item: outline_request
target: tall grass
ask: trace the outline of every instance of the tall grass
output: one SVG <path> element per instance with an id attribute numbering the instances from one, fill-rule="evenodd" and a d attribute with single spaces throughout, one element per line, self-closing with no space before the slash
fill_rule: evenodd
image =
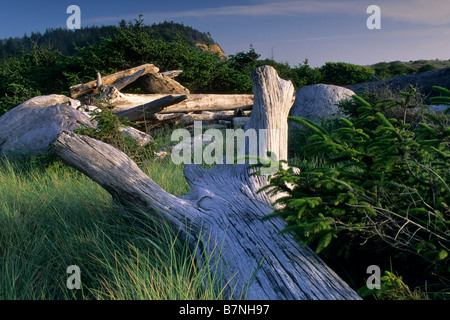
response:
<path id="1" fill-rule="evenodd" d="M 213 286 L 220 274 L 214 274 L 205 267 L 199 267 L 194 260 L 195 253 L 189 247 L 187 239 L 181 237 L 165 224 L 151 219 L 144 220 L 145 227 L 137 227 L 123 216 L 120 209 L 115 206 L 109 194 L 90 179 L 57 161 L 44 165 L 40 162 L 19 163 L 3 160 L 0 163 L 0 299 L 202 299 L 221 299 L 223 294 Z M 185 194 L 190 190 L 182 175 L 182 169 L 165 160 L 161 162 L 147 163 L 148 174 L 166 190 L 175 194 Z M 77 265 L 81 272 L 81 290 L 70 290 L 65 286 L 69 275 L 66 271 L 69 265 Z"/>

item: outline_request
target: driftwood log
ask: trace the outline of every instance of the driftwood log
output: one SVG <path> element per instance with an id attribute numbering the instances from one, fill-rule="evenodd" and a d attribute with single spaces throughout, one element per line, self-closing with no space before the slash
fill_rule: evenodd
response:
<path id="1" fill-rule="evenodd" d="M 193 94 L 179 95 L 171 94 L 175 97 L 182 96 L 186 96 L 186 99 L 176 104 L 171 105 L 162 109 L 159 113 L 163 114 L 196 112 L 207 111 L 216 112 L 239 109 L 244 110 L 251 110 L 253 106 L 253 94 Z M 159 99 L 164 98 L 167 94 L 145 94 L 141 95 L 133 94 L 123 94 L 119 99 L 111 101 L 117 108 L 117 112 L 138 107 Z"/>
<path id="2" fill-rule="evenodd" d="M 277 234 L 286 224 L 280 217 L 262 221 L 262 217 L 273 212 L 269 195 L 256 192 L 268 183 L 268 176 L 250 174 L 252 170 L 245 164 L 232 165 L 222 164 L 208 170 L 196 164 L 186 165 L 185 176 L 192 189 L 188 195 L 177 197 L 166 192 L 147 176 L 126 155 L 105 143 L 69 132 L 63 132 L 53 144 L 54 152 L 67 163 L 85 174 L 109 191 L 116 201 L 125 206 L 131 203 L 150 214 L 168 221 L 173 227 L 189 236 L 192 246 L 199 244 L 202 249 L 197 257 L 198 263 L 205 264 L 204 257 L 210 257 L 209 262 L 211 269 L 221 272 L 223 281 L 219 285 L 219 289 L 226 284 L 225 297 L 256 299 L 360 299 L 357 294 L 309 248 L 294 241 L 291 234 Z M 286 149 L 287 115 L 292 104 L 294 88 L 291 82 L 280 79 L 273 67 L 263 66 L 254 70 L 251 75 L 255 97 L 254 110 L 246 130 L 272 129 L 282 134 L 259 135 L 267 149 L 279 155 L 279 159 L 286 159 Z"/>
<path id="3" fill-rule="evenodd" d="M 164 109 L 159 113 L 177 113 L 184 112 L 207 111 L 214 111 L 233 110 L 239 108 L 242 110 L 250 110 L 253 106 L 253 95 L 247 94 L 187 94 L 187 99 L 182 102 Z"/>
<path id="4" fill-rule="evenodd" d="M 101 78 L 101 84 L 106 85 L 114 85 L 119 90 L 123 88 L 139 77 L 146 74 L 151 73 L 156 73 L 160 70 L 152 64 L 145 64 L 140 66 L 118 72 Z M 92 93 L 96 90 L 98 83 L 98 79 L 84 84 L 80 84 L 73 86 L 69 87 L 70 93 L 72 98 L 75 99 L 83 95 Z"/>
<path id="5" fill-rule="evenodd" d="M 221 113 L 217 113 L 203 112 L 200 114 L 188 114 L 184 113 L 164 114 L 155 114 L 150 116 L 143 121 L 137 121 L 136 124 L 140 125 L 147 130 L 152 130 L 158 128 L 170 126 L 185 125 L 185 126 L 192 125 L 196 121 L 203 121 L 209 124 L 222 124 L 230 127 L 232 122 L 235 117 L 232 115 Z M 207 128 L 203 123 L 203 128 Z"/>
<path id="6" fill-rule="evenodd" d="M 187 99 L 186 95 L 177 96 L 169 95 L 150 102 L 130 109 L 118 111 L 114 113 L 121 119 L 127 118 L 128 120 L 133 122 L 144 121 L 147 119 L 151 119 L 151 116 L 163 110 L 169 106 L 179 103 Z"/>

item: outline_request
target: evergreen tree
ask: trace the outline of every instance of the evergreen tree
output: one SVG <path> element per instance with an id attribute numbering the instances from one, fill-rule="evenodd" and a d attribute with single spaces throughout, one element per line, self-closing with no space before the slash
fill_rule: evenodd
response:
<path id="1" fill-rule="evenodd" d="M 289 117 L 293 121 L 299 122 L 311 131 L 308 144 L 301 149 L 303 161 L 294 166 L 300 170 L 280 168 L 278 174 L 272 177 L 268 189 L 284 192 L 288 195 L 276 201 L 283 206 L 271 216 L 282 216 L 289 224 L 283 232 L 295 231 L 298 238 L 315 247 L 317 252 L 329 248 L 348 255 L 352 252 L 353 244 L 369 243 L 382 251 L 382 243 L 387 244 L 387 248 L 394 249 L 401 253 L 419 256 L 431 274 L 447 274 L 449 266 L 448 259 L 450 214 L 450 126 L 449 109 L 443 114 L 424 113 L 425 120 L 412 130 L 411 125 L 403 119 L 387 119 L 382 112 L 382 108 L 401 107 L 405 112 L 412 107 L 411 102 L 416 91 L 412 86 L 409 92 L 402 92 L 403 98 L 399 100 L 381 101 L 373 106 L 355 94 L 353 98 L 358 105 L 357 114 L 353 119 L 340 119 L 341 127 L 330 131 L 307 119 L 299 117 Z M 450 90 L 436 87 L 443 95 L 434 99 L 436 103 L 450 103 Z"/>

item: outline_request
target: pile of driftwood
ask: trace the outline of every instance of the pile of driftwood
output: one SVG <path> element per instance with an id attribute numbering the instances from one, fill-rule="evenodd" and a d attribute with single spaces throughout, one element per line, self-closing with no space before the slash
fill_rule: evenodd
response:
<path id="1" fill-rule="evenodd" d="M 228 127 L 233 125 L 233 119 L 248 116 L 253 104 L 253 94 L 190 94 L 189 90 L 173 79 L 183 71 L 177 70 L 159 73 L 159 69 L 152 64 L 146 64 L 125 70 L 103 77 L 98 72 L 96 80 L 70 87 L 71 97 L 82 101 L 82 108 L 98 104 L 100 99 L 106 101 L 115 106 L 113 111 L 120 119 L 126 119 L 148 129 L 168 125 L 182 124 L 189 126 L 195 121 L 205 121 L 204 127 Z M 120 90 L 129 88 L 133 86 L 140 89 L 143 94 L 136 94 L 122 93 Z M 241 119 L 236 119 L 235 124 L 246 123 Z"/>

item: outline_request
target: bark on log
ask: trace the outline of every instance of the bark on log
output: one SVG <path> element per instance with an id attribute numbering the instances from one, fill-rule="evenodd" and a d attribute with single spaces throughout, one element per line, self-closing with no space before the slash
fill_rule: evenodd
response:
<path id="1" fill-rule="evenodd" d="M 219 288 L 227 284 L 225 292 L 227 297 L 254 299 L 359 299 L 358 295 L 340 278 L 310 249 L 295 242 L 290 234 L 277 234 L 286 224 L 280 217 L 261 222 L 262 217 L 273 212 L 268 195 L 256 192 L 267 183 L 267 176 L 250 175 L 251 171 L 246 164 L 236 165 L 220 164 L 208 171 L 195 164 L 185 166 L 185 176 L 192 189 L 186 196 L 176 197 L 166 192 L 140 170 L 126 155 L 106 144 L 88 137 L 67 132 L 61 134 L 53 145 L 54 150 L 65 162 L 81 171 L 105 188 L 120 203 L 126 206 L 130 203 L 171 223 L 173 227 L 189 235 L 193 246 L 199 243 L 201 247 L 200 253 L 197 257 L 199 263 L 205 263 L 204 257 L 211 257 L 209 264 L 213 272 L 217 270 L 223 274 L 223 283 L 218 283 Z M 280 79 L 273 67 L 266 66 L 255 69 L 252 74 L 255 94 L 255 108 L 247 130 L 255 129 L 259 139 L 265 139 L 265 150 L 279 152 L 279 159 L 285 159 L 287 145 L 283 134 L 273 135 L 259 134 L 259 129 L 272 129 L 284 132 L 287 125 L 287 115 L 292 104 L 294 88 L 291 82 Z"/>
<path id="2" fill-rule="evenodd" d="M 163 110 L 169 106 L 175 104 L 179 103 L 187 99 L 187 95 L 177 96 L 169 95 L 162 98 L 155 100 L 143 105 L 135 107 L 131 109 L 118 111 L 114 113 L 121 119 L 128 118 L 129 121 L 135 122 L 140 121 L 144 121 L 147 119 L 151 119 L 151 116 Z"/>
<path id="3" fill-rule="evenodd" d="M 106 76 L 102 78 L 102 84 L 114 84 L 121 80 L 130 76 L 142 70 L 142 75 L 149 73 L 155 73 L 160 70 L 152 64 L 145 64 L 140 66 L 125 70 Z M 80 84 L 73 86 L 69 88 L 71 95 L 71 97 L 75 99 L 85 94 L 93 93 L 97 86 L 97 80 L 95 80 L 84 84 Z"/>

